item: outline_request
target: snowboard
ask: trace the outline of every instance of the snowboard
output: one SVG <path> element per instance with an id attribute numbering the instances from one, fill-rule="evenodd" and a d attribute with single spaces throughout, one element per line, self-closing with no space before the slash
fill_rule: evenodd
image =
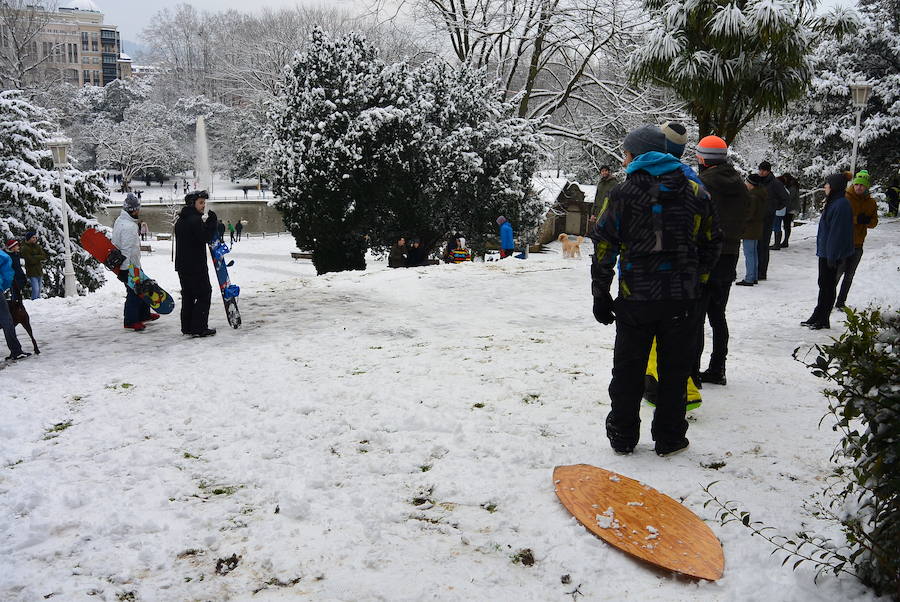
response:
<path id="1" fill-rule="evenodd" d="M 123 265 L 125 258 L 119 249 L 115 247 L 108 237 L 98 230 L 89 227 L 82 235 L 80 239 L 81 245 L 89 254 L 117 275 L 125 274 L 125 284 L 134 291 L 137 296 L 159 314 L 167 314 L 173 312 L 175 305 L 174 298 L 161 287 L 140 268 L 131 264 Z"/>
<path id="2" fill-rule="evenodd" d="M 724 553 L 720 542 L 707 524 L 683 504 L 639 481 L 596 467 L 582 464 L 555 467 L 553 475 L 557 496 L 565 507 L 582 525 L 609 544 L 631 555 L 657 566 L 697 578 L 715 581 L 722 577 L 724 570 Z"/>
<path id="3" fill-rule="evenodd" d="M 227 267 L 232 264 L 225 261 L 224 256 L 232 250 L 215 234 L 208 244 L 211 257 L 216 274 L 225 309 L 227 320 L 230 326 L 235 329 L 241 327 L 241 318 L 237 303 L 237 299 L 240 291 L 238 286 L 231 283 L 228 273 Z"/>

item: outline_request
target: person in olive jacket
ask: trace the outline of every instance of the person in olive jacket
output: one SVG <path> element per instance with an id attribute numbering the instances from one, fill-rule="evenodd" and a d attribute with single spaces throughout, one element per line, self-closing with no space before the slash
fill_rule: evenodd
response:
<path id="1" fill-rule="evenodd" d="M 732 284 L 735 279 L 741 239 L 747 219 L 749 200 L 749 194 L 741 176 L 727 159 L 727 144 L 721 137 L 707 136 L 699 141 L 696 153 L 700 171 L 699 176 L 711 198 L 712 203 L 718 215 L 723 241 L 721 253 L 711 272 L 699 300 L 694 375 L 698 375 L 701 382 L 726 385 L 725 366 L 728 349 L 729 334 L 726 316 L 726 309 Z M 704 334 L 706 318 L 712 329 L 713 343 L 707 371 L 699 373 L 704 344 Z"/>
<path id="2" fill-rule="evenodd" d="M 764 223 L 769 203 L 768 194 L 761 177 L 756 174 L 750 174 L 747 178 L 745 183 L 749 192 L 748 209 L 747 219 L 742 236 L 742 248 L 745 260 L 745 276 L 743 280 L 736 283 L 737 286 L 752 286 L 757 284 L 758 278 L 758 242 L 763 236 Z"/>
<path id="3" fill-rule="evenodd" d="M 208 194 L 205 190 L 189 192 L 185 197 L 185 203 L 175 224 L 176 245 L 175 252 L 175 268 L 178 274 L 182 291 L 181 330 L 183 334 L 198 337 L 214 336 L 217 331 L 208 327 L 208 320 L 211 298 L 211 286 L 208 272 L 207 255 L 208 244 L 217 234 L 218 219 L 214 211 L 204 215 Z"/>
<path id="4" fill-rule="evenodd" d="M 48 258 L 46 251 L 39 245 L 35 231 L 31 230 L 25 234 L 25 241 L 21 246 L 21 255 L 25 262 L 25 271 L 31 285 L 31 300 L 40 299 L 43 274 L 43 264 Z"/>

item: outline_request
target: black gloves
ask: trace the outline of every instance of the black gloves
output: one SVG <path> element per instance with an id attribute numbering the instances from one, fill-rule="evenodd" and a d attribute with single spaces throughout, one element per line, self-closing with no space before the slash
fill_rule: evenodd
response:
<path id="1" fill-rule="evenodd" d="M 860 213 L 857 217 L 857 224 L 864 225 L 871 223 L 871 216 L 868 215 L 864 213 Z"/>
<path id="2" fill-rule="evenodd" d="M 595 318 L 599 323 L 607 325 L 614 323 L 615 317 L 613 310 L 613 300 L 609 292 L 607 292 L 602 294 L 602 296 L 595 296 L 593 302 L 593 314 Z"/>

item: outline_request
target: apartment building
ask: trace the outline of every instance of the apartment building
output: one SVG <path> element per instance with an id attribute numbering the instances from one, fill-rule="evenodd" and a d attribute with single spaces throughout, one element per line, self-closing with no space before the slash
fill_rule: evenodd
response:
<path id="1" fill-rule="evenodd" d="M 103 13 L 93 0 L 63 0 L 55 11 L 42 12 L 40 16 L 41 30 L 34 38 L 29 54 L 43 60 L 37 70 L 42 76 L 62 80 L 77 85 L 92 85 L 103 86 L 114 80 L 131 76 L 131 59 L 122 53 L 120 35 L 116 26 L 104 23 Z M 0 32 L 0 45 L 4 37 Z"/>

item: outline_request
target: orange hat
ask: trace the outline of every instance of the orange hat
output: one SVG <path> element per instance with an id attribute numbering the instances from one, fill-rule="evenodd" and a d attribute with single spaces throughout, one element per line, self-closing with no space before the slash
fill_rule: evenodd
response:
<path id="1" fill-rule="evenodd" d="M 696 154 L 707 164 L 722 163 L 727 159 L 727 144 L 723 139 L 717 136 L 707 136 L 699 141 Z"/>

